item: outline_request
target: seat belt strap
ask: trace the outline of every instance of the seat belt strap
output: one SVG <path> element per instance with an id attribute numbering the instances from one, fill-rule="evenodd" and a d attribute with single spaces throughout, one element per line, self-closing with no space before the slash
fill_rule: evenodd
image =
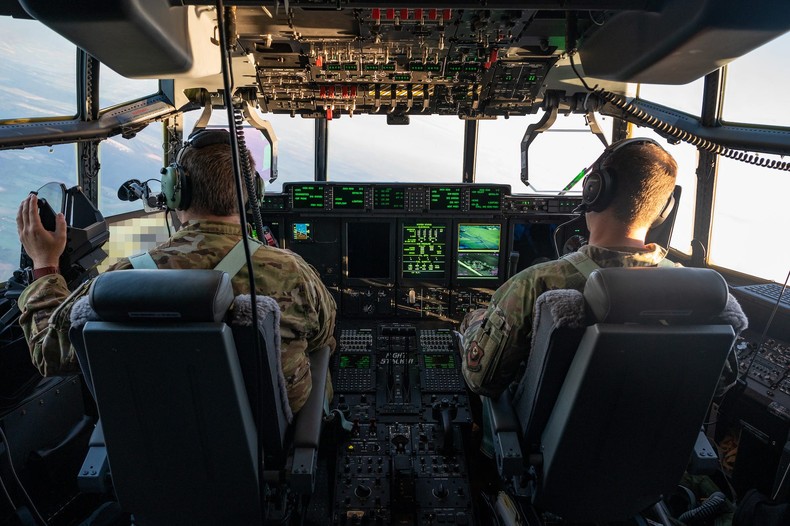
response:
<path id="1" fill-rule="evenodd" d="M 134 269 L 156 269 L 158 268 L 154 260 L 150 254 L 147 251 L 142 253 L 134 255 L 128 258 L 131 264 Z"/>
<path id="2" fill-rule="evenodd" d="M 601 267 L 586 255 L 578 251 L 566 255 L 562 258 L 570 263 L 580 273 L 587 279 L 589 278 L 592 272 Z"/>
<path id="3" fill-rule="evenodd" d="M 214 269 L 226 272 L 231 278 L 235 276 L 246 263 L 246 259 L 243 241 L 244 243 L 244 238 L 235 245 L 217 265 Z M 250 243 L 250 252 L 252 256 L 262 245 L 262 243 L 256 240 L 247 238 Z"/>

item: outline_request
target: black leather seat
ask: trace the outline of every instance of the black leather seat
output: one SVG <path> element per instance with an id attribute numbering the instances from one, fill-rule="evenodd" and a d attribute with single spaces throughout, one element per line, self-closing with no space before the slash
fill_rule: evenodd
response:
<path id="1" fill-rule="evenodd" d="M 506 479 L 515 480 L 520 491 L 530 496 L 536 507 L 572 521 L 591 522 L 625 520 L 652 506 L 677 485 L 689 460 L 702 423 L 735 338 L 735 331 L 745 327 L 745 318 L 736 302 L 728 295 L 726 283 L 717 272 L 707 269 L 675 268 L 612 268 L 593 271 L 582 294 L 572 290 L 549 291 L 536 301 L 532 348 L 525 373 L 518 387 L 495 400 L 483 399 L 491 420 L 499 473 Z"/>
<path id="2" fill-rule="evenodd" d="M 291 489 L 308 495 L 312 491 L 329 354 L 328 349 L 311 356 L 315 389 L 294 423 L 292 443 L 285 440 L 291 418 L 279 363 L 279 343 L 276 339 L 279 310 L 271 298 L 258 297 L 259 330 L 253 330 L 249 318 L 249 296 L 234 298 L 227 273 L 211 270 L 134 270 L 105 273 L 93 282 L 89 296 L 89 304 L 74 308 L 86 310 L 84 326 L 73 322 L 71 335 L 87 381 L 96 399 L 116 496 L 123 509 L 132 513 L 139 524 L 258 524 L 264 520 L 260 486 L 266 480 L 290 479 Z M 263 354 L 259 372 L 253 339 L 258 337 Z M 261 430 L 263 466 L 258 466 L 257 429 Z M 258 402 L 262 423 L 256 422 Z"/>

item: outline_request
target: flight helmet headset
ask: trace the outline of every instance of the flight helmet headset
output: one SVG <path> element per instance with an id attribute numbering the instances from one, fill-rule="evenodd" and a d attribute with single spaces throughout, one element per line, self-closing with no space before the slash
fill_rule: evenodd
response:
<path id="1" fill-rule="evenodd" d="M 189 175 L 181 163 L 184 154 L 189 148 L 198 149 L 217 144 L 230 144 L 230 135 L 227 130 L 219 129 L 202 129 L 192 133 L 177 154 L 175 162 L 166 167 L 161 169 L 161 186 L 165 201 L 165 205 L 171 210 L 186 210 L 190 206 L 192 198 L 192 185 Z M 256 171 L 255 177 L 258 206 L 262 202 L 264 191 L 264 181 Z"/>
<path id="2" fill-rule="evenodd" d="M 607 208 L 614 198 L 616 183 L 616 174 L 604 165 L 613 157 L 614 153 L 630 145 L 652 144 L 664 150 L 656 141 L 648 138 L 632 138 L 619 141 L 609 146 L 605 150 L 587 171 L 583 182 L 582 197 L 582 203 L 578 210 L 585 212 L 590 211 L 599 212 Z M 666 203 L 650 228 L 656 227 L 662 224 L 672 212 L 675 204 L 674 191 L 669 197 Z"/>

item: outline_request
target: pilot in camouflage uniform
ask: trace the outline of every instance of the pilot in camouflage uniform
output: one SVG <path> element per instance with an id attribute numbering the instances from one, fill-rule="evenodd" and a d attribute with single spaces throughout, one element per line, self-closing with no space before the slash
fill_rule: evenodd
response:
<path id="1" fill-rule="evenodd" d="M 291 408 L 295 413 L 303 406 L 311 391 L 312 383 L 308 353 L 328 345 L 334 351 L 335 343 L 333 335 L 336 307 L 333 299 L 314 270 L 299 256 L 289 251 L 263 245 L 253 255 L 257 294 L 269 296 L 278 301 L 281 311 L 282 364 Z M 49 275 L 39 279 L 26 288 L 18 301 L 22 312 L 20 323 L 30 345 L 33 362 L 44 376 L 70 373 L 79 370 L 75 354 L 69 342 L 68 335 L 71 308 L 76 301 L 87 293 L 90 282 L 82 285 L 71 296 L 61 275 Z M 238 224 L 199 220 L 188 223 L 167 242 L 149 252 L 159 268 L 179 269 L 214 268 L 241 238 L 241 230 Z M 248 271 L 245 265 L 232 280 L 234 294 L 246 294 L 249 289 Z M 133 268 L 128 259 L 123 258 L 107 271 Z"/>
<path id="2" fill-rule="evenodd" d="M 587 278 L 567 260 L 561 259 L 532 266 L 516 274 L 494 293 L 488 309 L 477 309 L 466 316 L 461 326 L 464 339 L 462 370 L 468 385 L 474 392 L 487 396 L 497 396 L 515 379 L 520 363 L 526 359 L 531 339 L 533 310 L 536 300 L 543 292 L 556 289 L 574 289 L 583 291 Z M 637 267 L 656 266 L 665 258 L 667 251 L 656 244 L 650 244 L 640 251 L 626 247 L 606 248 L 588 245 L 582 247 L 578 250 L 601 267 Z"/>
<path id="3" fill-rule="evenodd" d="M 541 293 L 555 289 L 575 289 L 583 292 L 587 277 L 597 267 L 625 267 L 676 266 L 665 258 L 668 251 L 655 244 L 644 244 L 648 230 L 660 224 L 673 208 L 677 165 L 673 158 L 654 140 L 637 138 L 620 141 L 608 147 L 592 166 L 586 170 L 582 193 L 582 206 L 590 233 L 590 244 L 558 260 L 532 266 L 512 277 L 495 292 L 487 309 L 479 309 L 467 314 L 460 329 L 463 334 L 462 359 L 462 372 L 471 390 L 482 395 L 497 397 L 516 377 L 530 350 L 534 304 Z M 717 394 L 721 394 L 733 384 L 738 371 L 734 353 L 730 353 L 719 383 Z"/>

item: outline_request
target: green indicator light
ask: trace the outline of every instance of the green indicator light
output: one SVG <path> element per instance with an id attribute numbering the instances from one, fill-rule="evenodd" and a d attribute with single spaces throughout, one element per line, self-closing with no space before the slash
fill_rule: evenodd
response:
<path id="1" fill-rule="evenodd" d="M 329 71 L 340 71 L 342 68 L 340 64 L 328 64 L 326 69 Z"/>
<path id="2" fill-rule="evenodd" d="M 395 64 L 385 64 L 381 66 L 381 69 L 384 71 L 395 71 L 396 67 Z"/>
<path id="3" fill-rule="evenodd" d="M 535 75 L 529 75 L 528 77 L 528 81 L 531 82 L 535 82 L 537 80 L 537 76 Z"/>
<path id="4" fill-rule="evenodd" d="M 462 66 L 459 64 L 451 64 L 446 68 L 451 72 L 459 72 L 462 70 Z"/>
<path id="5" fill-rule="evenodd" d="M 347 71 L 356 71 L 357 69 L 357 64 L 355 63 L 346 63 L 343 65 L 343 69 Z"/>
<path id="6" fill-rule="evenodd" d="M 366 71 L 378 71 L 379 67 L 378 65 L 374 64 L 366 64 L 365 63 L 364 68 Z"/>
<path id="7" fill-rule="evenodd" d="M 410 75 L 394 75 L 394 77 L 393 77 L 395 81 L 403 81 L 407 82 L 411 79 Z"/>
<path id="8" fill-rule="evenodd" d="M 410 70 L 415 71 L 423 71 L 425 70 L 425 66 L 422 64 L 419 63 L 415 63 L 410 65 Z"/>
<path id="9" fill-rule="evenodd" d="M 441 68 L 439 64 L 426 64 L 426 70 L 430 72 L 438 72 L 442 69 Z"/>

